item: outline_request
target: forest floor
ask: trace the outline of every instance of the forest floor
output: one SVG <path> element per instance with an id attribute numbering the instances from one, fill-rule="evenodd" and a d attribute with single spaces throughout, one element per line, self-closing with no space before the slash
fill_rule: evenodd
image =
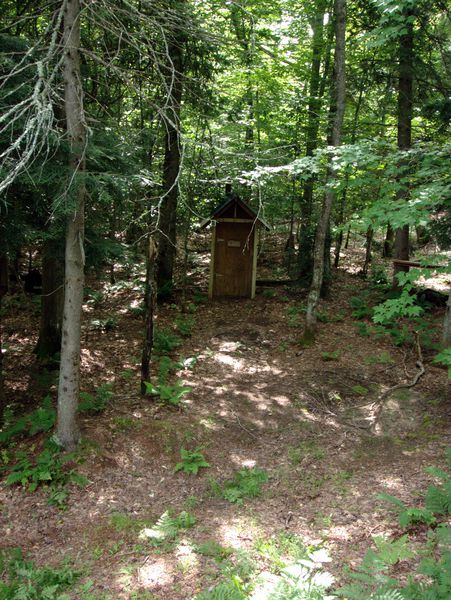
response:
<path id="1" fill-rule="evenodd" d="M 434 352 L 423 347 L 425 374 L 414 387 L 397 389 L 378 403 L 386 389 L 413 380 L 417 358 L 415 345 L 394 346 L 389 336 L 375 336 L 370 321 L 353 318 L 349 300 L 354 295 L 370 303 L 375 293 L 356 275 L 340 269 L 335 277 L 329 299 L 322 302 L 318 336 L 314 346 L 303 348 L 300 343 L 306 292 L 282 286 L 260 289 L 255 299 L 205 301 L 205 284 L 191 298 L 192 335 L 182 337 L 174 324 L 182 318 L 176 304 L 160 307 L 156 327 L 176 333 L 183 341 L 170 355 L 175 360 L 195 358 L 173 376 L 191 389 L 177 407 L 167 407 L 152 397 L 140 398 L 138 387 L 143 325 L 139 312 L 141 282 L 132 276 L 113 285 L 107 284 L 86 304 L 82 354 L 83 390 L 92 394 L 104 384 L 112 384 L 113 396 L 102 414 L 81 417 L 83 445 L 77 470 L 89 479 L 87 487 L 71 487 L 65 510 L 48 505 L 45 487 L 31 494 L 16 486 L 0 486 L 0 547 L 20 547 L 37 565 L 58 565 L 67 557 L 84 574 L 69 595 L 74 599 L 186 599 L 236 576 L 243 586 L 263 573 L 266 577 L 248 597 L 263 599 L 273 572 L 271 560 L 292 540 L 300 540 L 308 548 L 326 548 L 331 558 L 326 569 L 342 584 L 344 565 L 357 566 L 376 535 L 400 536 L 396 518 L 376 495 L 385 491 L 414 506 L 433 478 L 424 471 L 428 465 L 442 466 L 450 439 L 447 371 L 431 363 Z M 16 310 L 12 304 L 4 319 L 5 379 L 10 393 L 31 403 L 43 398 L 46 385 L 55 397 L 54 372 L 37 370 L 31 352 L 38 332 L 34 308 L 29 304 Z M 269 477 L 258 496 L 234 504 L 224 497 L 224 483 L 245 467 L 262 469 Z M 201 468 L 197 475 L 174 471 L 182 449 L 201 450 L 210 467 Z M 38 436 L 3 451 L 2 460 L 12 460 L 16 450 L 37 451 L 44 437 Z M 434 308 L 427 327 L 440 329 L 444 310 Z M 400 577 L 408 568 L 408 561 L 400 561 L 394 570 Z"/>

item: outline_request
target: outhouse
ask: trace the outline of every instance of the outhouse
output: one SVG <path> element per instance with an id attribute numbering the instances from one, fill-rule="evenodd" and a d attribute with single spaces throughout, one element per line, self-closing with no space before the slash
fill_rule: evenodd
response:
<path id="1" fill-rule="evenodd" d="M 263 219 L 237 195 L 231 192 L 231 188 L 227 185 L 225 201 L 214 211 L 212 215 L 201 224 L 201 229 L 210 223 L 213 223 L 210 268 L 209 297 L 247 297 L 254 298 L 256 285 L 256 273 L 259 232 L 262 227 L 269 231 L 269 227 Z"/>

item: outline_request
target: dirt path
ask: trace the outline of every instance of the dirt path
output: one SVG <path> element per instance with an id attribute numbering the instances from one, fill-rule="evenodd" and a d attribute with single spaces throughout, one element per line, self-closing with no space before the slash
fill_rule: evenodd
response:
<path id="1" fill-rule="evenodd" d="M 137 374 L 142 322 L 127 311 L 121 313 L 126 295 L 134 297 L 132 289 L 111 294 L 106 306 L 95 311 L 103 316 L 114 311 L 118 318 L 117 328 L 104 334 L 86 329 L 84 353 L 85 389 L 94 389 L 104 382 L 114 381 L 114 399 L 103 415 L 83 419 L 84 462 L 79 468 L 91 480 L 86 489 L 73 489 L 65 512 L 48 506 L 43 491 L 30 495 L 17 488 L 0 488 L 2 546 L 21 546 L 37 563 L 55 564 L 68 555 L 89 572 L 94 592 L 113 598 L 185 599 L 221 580 L 221 565 L 209 556 L 193 552 L 191 548 L 212 540 L 235 551 L 252 548 L 258 539 L 269 539 L 284 532 L 301 536 L 307 545 L 322 540 L 332 555 L 331 571 L 339 578 L 344 563 L 359 561 L 374 535 L 397 530 L 375 495 L 384 490 L 412 503 L 429 480 L 423 467 L 442 464 L 448 425 L 445 403 L 448 391 L 445 371 L 428 364 L 427 373 L 413 390 L 400 390 L 386 401 L 379 424 L 371 429 L 371 404 L 385 389 L 414 374 L 415 352 L 396 349 L 387 338 L 359 337 L 346 299 L 364 285 L 356 278 L 340 274 L 336 293 L 323 307 L 328 322 L 322 322 L 316 345 L 302 350 L 299 344 L 301 314 L 296 313 L 300 298 L 284 290 L 258 295 L 256 299 L 198 304 L 193 332 L 176 354 L 198 359 L 194 368 L 177 374 L 191 390 L 180 410 L 162 407 L 137 395 L 136 377 L 127 375 L 127 368 Z M 219 484 L 244 467 L 259 467 L 271 476 L 261 495 L 238 506 L 212 493 L 212 479 Z M 176 543 L 154 547 L 143 544 L 139 536 L 146 523 L 154 523 L 167 511 L 188 511 L 196 517 L 196 525 L 179 533 Z M 190 449 L 201 447 L 210 467 L 196 476 L 173 472 L 181 446 Z M 172 326 L 177 309 L 165 307 L 158 318 L 160 326 Z"/>

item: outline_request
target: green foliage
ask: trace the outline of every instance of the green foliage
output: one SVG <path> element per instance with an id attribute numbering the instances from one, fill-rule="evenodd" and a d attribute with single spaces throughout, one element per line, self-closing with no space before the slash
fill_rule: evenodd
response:
<path id="1" fill-rule="evenodd" d="M 327 361 L 335 361 L 339 360 L 340 356 L 340 352 L 341 351 L 337 350 L 336 351 L 326 352 L 328 351 L 321 352 L 321 356 L 322 360 Z"/>
<path id="2" fill-rule="evenodd" d="M 366 322 L 358 322 L 360 323 L 355 323 L 355 325 L 357 329 L 358 335 L 362 337 L 370 337 L 371 333 L 371 329 Z"/>
<path id="3" fill-rule="evenodd" d="M 165 511 L 158 519 L 154 526 L 147 528 L 145 528 L 141 531 L 140 538 L 149 540 L 153 545 L 159 545 L 165 542 L 173 541 L 177 536 L 180 530 L 190 528 L 194 526 L 196 522 L 195 518 L 190 512 L 183 511 L 173 518 L 170 511 Z"/>
<path id="4" fill-rule="evenodd" d="M 431 475 L 439 479 L 441 483 L 438 485 L 430 485 L 427 491 L 425 500 L 426 508 L 436 514 L 441 515 L 451 515 L 451 475 L 440 469 L 433 467 L 429 467 L 426 471 Z"/>
<path id="5" fill-rule="evenodd" d="M 112 388 L 114 384 L 104 384 L 97 389 L 94 395 L 87 392 L 80 392 L 80 400 L 78 408 L 79 412 L 91 414 L 95 414 L 103 412 L 105 410 L 113 395 Z"/>
<path id="6" fill-rule="evenodd" d="M 387 599 L 400 600 L 416 600 L 420 599 L 435 600 L 444 600 L 451 597 L 451 553 L 448 548 L 451 537 L 451 528 L 444 523 L 437 526 L 439 516 L 446 517 L 451 513 L 451 476 L 443 470 L 431 467 L 426 470 L 441 482 L 437 485 L 429 485 L 426 495 L 424 508 L 410 508 L 397 498 L 388 494 L 382 494 L 378 497 L 390 503 L 398 511 L 400 527 L 407 528 L 419 524 L 429 528 L 426 543 L 410 548 L 408 535 L 403 535 L 398 539 L 390 540 L 380 537 L 374 538 L 376 550 L 369 549 L 357 570 L 349 573 L 350 583 L 338 590 L 338 595 L 353 600 L 359 600 L 363 598 L 383 600 Z M 390 576 L 390 568 L 402 561 L 418 557 L 422 558 L 415 573 L 411 573 L 406 581 L 401 582 Z M 418 575 L 427 576 L 420 581 Z M 448 449 L 448 459 L 451 454 Z"/>
<path id="7" fill-rule="evenodd" d="M 309 457 L 315 460 L 322 460 L 325 458 L 326 454 L 323 448 L 319 447 L 316 443 L 311 441 L 306 441 L 293 448 L 288 448 L 288 455 L 292 464 L 295 465 L 300 464 L 304 458 Z"/>
<path id="8" fill-rule="evenodd" d="M 278 573 L 286 566 L 294 561 L 296 562 L 303 559 L 307 559 L 309 554 L 309 548 L 305 546 L 301 538 L 295 534 L 285 533 L 269 538 L 265 538 L 257 540 L 255 547 L 260 556 L 270 561 L 272 571 Z"/>
<path id="9" fill-rule="evenodd" d="M 219 584 L 212 589 L 201 593 L 196 596 L 196 600 L 245 600 L 248 596 L 241 591 L 237 588 L 234 582 L 227 583 L 223 583 Z"/>
<path id="10" fill-rule="evenodd" d="M 221 561 L 233 554 L 233 549 L 222 546 L 214 540 L 207 540 L 209 541 L 200 544 L 195 547 L 196 552 L 204 556 L 212 557 L 216 560 Z"/>
<path id="11" fill-rule="evenodd" d="M 116 430 L 123 432 L 130 431 L 139 428 L 140 424 L 139 420 L 133 417 L 123 416 L 117 416 L 113 418 L 113 423 Z"/>
<path id="12" fill-rule="evenodd" d="M 74 461 L 75 457 L 74 453 L 63 455 L 58 445 L 51 441 L 48 441 L 44 450 L 33 459 L 24 450 L 16 453 L 16 462 L 11 469 L 5 483 L 9 485 L 20 484 L 30 492 L 34 492 L 39 486 L 47 486 L 49 493 L 49 503 L 63 507 L 68 495 L 66 486 L 71 483 L 81 486 L 87 485 L 87 479 L 78 473 L 74 469 L 66 468 L 68 464 Z"/>
<path id="13" fill-rule="evenodd" d="M 389 352 L 385 351 L 383 351 L 378 355 L 374 356 L 370 356 L 365 359 L 365 363 L 369 365 L 374 364 L 391 364 L 394 362 Z"/>
<path id="14" fill-rule="evenodd" d="M 367 395 L 369 391 L 368 388 L 364 387 L 364 386 L 357 385 L 352 387 L 352 391 L 356 394 L 360 396 L 365 396 Z"/>
<path id="15" fill-rule="evenodd" d="M 384 324 L 393 322 L 396 319 L 404 317 L 417 317 L 423 313 L 423 309 L 416 302 L 415 297 L 411 295 L 409 290 L 403 289 L 399 297 L 389 299 L 374 308 L 373 322 L 377 323 Z"/>
<path id="16" fill-rule="evenodd" d="M 110 517 L 110 523 L 113 528 L 118 532 L 136 532 L 149 525 L 149 522 L 145 520 L 135 518 L 128 514 L 117 512 L 113 512 Z"/>
<path id="17" fill-rule="evenodd" d="M 352 309 L 352 316 L 357 319 L 363 319 L 371 317 L 373 314 L 373 308 L 368 305 L 368 295 L 363 295 L 361 296 L 357 296 L 351 297 L 349 303 Z"/>
<path id="18" fill-rule="evenodd" d="M 386 289 L 389 285 L 389 281 L 387 273 L 385 269 L 382 265 L 373 265 L 370 272 L 369 283 L 372 288 L 379 289 Z"/>
<path id="19" fill-rule="evenodd" d="M 189 337 L 192 335 L 192 331 L 194 324 L 194 319 L 191 317 L 187 317 L 179 316 L 175 321 L 176 328 L 181 335 L 185 337 Z"/>
<path id="20" fill-rule="evenodd" d="M 328 315 L 328 314 L 324 312 L 318 311 L 316 316 L 318 321 L 324 323 L 330 322 L 332 320 Z M 339 318 L 338 320 L 340 320 Z"/>
<path id="21" fill-rule="evenodd" d="M 181 358 L 177 361 L 173 361 L 170 357 L 166 356 L 161 356 L 158 360 L 158 380 L 160 384 L 165 384 L 167 381 L 170 373 L 174 371 L 181 370 L 185 370 L 192 369 L 195 365 L 197 361 L 196 357 Z"/>
<path id="22" fill-rule="evenodd" d="M 197 448 L 193 451 L 191 451 L 181 448 L 180 452 L 181 458 L 181 462 L 177 463 L 174 470 L 176 472 L 182 471 L 188 474 L 197 474 L 200 468 L 206 468 L 211 466 L 205 459 L 201 452 L 201 448 Z"/>
<path id="23" fill-rule="evenodd" d="M 85 295 L 86 294 L 88 298 L 87 300 L 87 304 L 96 307 L 100 306 L 104 301 L 105 297 L 102 291 L 98 291 L 89 289 L 85 291 Z"/>
<path id="24" fill-rule="evenodd" d="M 376 497 L 389 503 L 399 511 L 399 523 L 401 527 L 405 528 L 411 525 L 421 523 L 431 525 L 435 523 L 436 519 L 431 511 L 427 509 L 413 508 L 408 507 L 401 501 L 397 498 L 387 493 L 381 493 Z"/>
<path id="25" fill-rule="evenodd" d="M 132 378 L 133 380 L 134 373 L 133 369 L 129 368 L 127 368 L 120 372 L 119 375 L 126 381 L 130 381 Z"/>
<path id="26" fill-rule="evenodd" d="M 232 479 L 225 481 L 220 491 L 221 496 L 232 503 L 242 504 L 244 498 L 253 498 L 260 495 L 262 486 L 269 480 L 269 476 L 264 470 L 254 467 L 252 468 L 245 468 L 240 470 L 235 473 Z"/>
<path id="27" fill-rule="evenodd" d="M 451 348 L 446 348 L 438 354 L 433 358 L 433 362 L 437 364 L 441 364 L 447 367 L 448 373 L 448 378 L 450 378 L 451 380 Z"/>
<path id="28" fill-rule="evenodd" d="M 128 307 L 128 311 L 131 315 L 135 317 L 140 318 L 145 316 L 145 308 L 144 304 L 139 304 L 141 305 L 133 306 L 135 305 Z"/>
<path id="29" fill-rule="evenodd" d="M 25 560 L 20 549 L 11 549 L 9 550 L 0 550 L 0 572 L 2 576 L 0 583 L 0 597 L 4 600 L 66 600 L 70 598 L 64 592 L 74 585 L 80 577 L 80 573 L 74 570 L 67 564 L 59 568 L 41 567 L 35 566 L 33 562 Z"/>
<path id="30" fill-rule="evenodd" d="M 149 382 L 145 382 L 146 392 L 147 395 L 156 396 L 164 403 L 175 406 L 179 406 L 183 397 L 191 391 L 191 388 L 184 386 L 182 381 L 180 380 L 173 385 L 165 384 L 160 384 L 156 386 Z"/>
<path id="31" fill-rule="evenodd" d="M 94 319 L 90 321 L 90 328 L 93 330 L 106 332 L 114 330 L 117 326 L 117 319 L 113 317 L 109 317 L 102 319 Z"/>
<path id="32" fill-rule="evenodd" d="M 263 598 L 275 600 L 324 600 L 326 590 L 332 585 L 333 577 L 323 569 L 323 565 L 331 560 L 322 547 L 307 547 L 298 536 L 286 532 L 268 539 L 260 539 L 256 542 L 254 551 L 235 551 L 233 560 L 222 559 L 222 573 L 225 580 L 213 588 L 198 595 L 196 599 L 209 600 L 219 598 Z M 261 572 L 261 562 L 265 563 L 265 570 Z"/>
<path id="33" fill-rule="evenodd" d="M 397 346 L 402 346 L 407 344 L 411 344 L 414 340 L 413 336 L 409 329 L 407 325 L 402 325 L 404 326 L 400 327 L 396 326 L 388 326 L 386 329 L 391 338 L 394 345 Z"/>
<path id="34" fill-rule="evenodd" d="M 48 395 L 43 401 L 42 405 L 34 411 L 28 415 L 23 416 L 17 419 L 11 414 L 5 414 L 5 420 L 6 424 L 13 423 L 7 426 L 4 430 L 0 432 L 0 443 L 8 443 L 16 436 L 25 434 L 32 436 L 42 432 L 46 432 L 54 427 L 56 420 L 56 412 L 52 405 L 52 399 Z"/>
<path id="35" fill-rule="evenodd" d="M 179 338 L 168 330 L 155 328 L 154 332 L 153 343 L 153 349 L 156 354 L 169 354 L 175 350 L 179 346 L 181 342 Z"/>

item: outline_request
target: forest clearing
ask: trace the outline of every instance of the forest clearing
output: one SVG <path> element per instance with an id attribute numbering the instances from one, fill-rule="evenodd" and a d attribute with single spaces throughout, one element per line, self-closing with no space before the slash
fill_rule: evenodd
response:
<path id="1" fill-rule="evenodd" d="M 441 0 L 2 0 L 0 30 L 0 600 L 449 600 L 451 596 L 451 456 L 449 407 L 451 366 L 450 12 Z"/>

